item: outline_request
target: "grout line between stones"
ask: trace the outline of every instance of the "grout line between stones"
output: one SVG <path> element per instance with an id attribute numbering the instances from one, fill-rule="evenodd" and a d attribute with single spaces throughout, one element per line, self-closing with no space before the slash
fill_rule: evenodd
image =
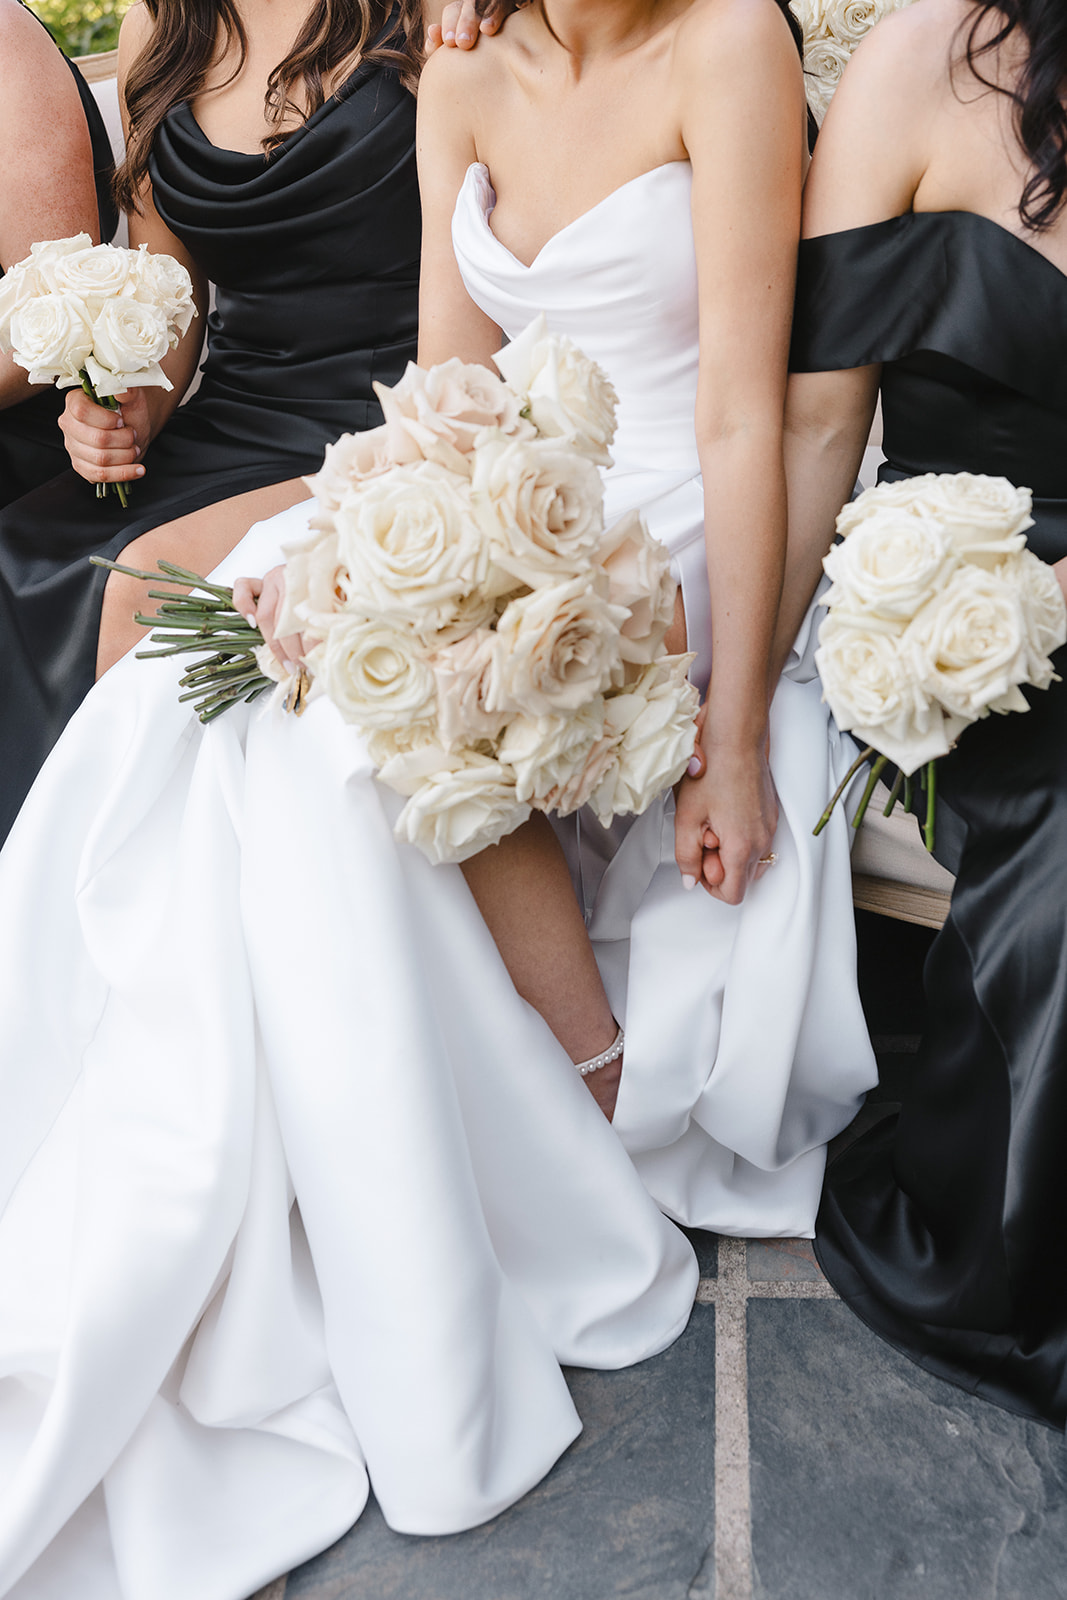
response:
<path id="1" fill-rule="evenodd" d="M 715 1600 L 752 1600 L 751 1521 L 747 1387 L 747 1337 L 746 1314 L 749 1292 L 746 1240 L 720 1237 L 715 1296 L 715 1473 L 714 1498 L 715 1550 Z"/>

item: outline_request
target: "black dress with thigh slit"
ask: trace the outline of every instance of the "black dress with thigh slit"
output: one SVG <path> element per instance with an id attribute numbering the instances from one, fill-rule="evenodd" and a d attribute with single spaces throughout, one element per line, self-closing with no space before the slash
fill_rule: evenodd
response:
<path id="1" fill-rule="evenodd" d="M 871 1327 L 927 1369 L 1011 1410 L 1063 1429 L 1067 1417 L 1067 1011 L 1067 680 L 1029 692 L 1030 712 L 992 716 L 968 728 L 938 769 L 937 855 L 958 875 L 947 921 L 932 945 L 925 973 L 929 1021 L 910 1088 L 899 1113 L 877 1124 L 830 1165 L 817 1226 L 817 1255 L 832 1284 Z M 1025 241 L 990 220 L 968 213 L 913 214 L 803 243 L 792 360 L 795 371 L 835 370 L 883 362 L 884 479 L 965 470 L 1005 477 L 1035 493 L 1030 548 L 1050 563 L 1067 555 L 1067 276 Z M 1067 647 L 1055 659 L 1061 677 L 1067 679 Z"/>
<path id="2" fill-rule="evenodd" d="M 375 426 L 382 418 L 371 384 L 396 382 L 416 350 L 418 273 L 421 224 L 414 150 L 414 100 L 391 68 L 372 63 L 358 67 L 342 87 L 269 157 L 223 150 L 208 142 L 186 103 L 171 111 L 156 134 L 150 165 L 154 199 L 161 216 L 217 288 L 202 383 L 190 402 L 176 411 L 145 454 L 146 476 L 135 483 L 125 512 L 114 495 L 98 501 L 90 484 L 69 470 L 0 512 L 0 839 L 5 835 L 49 750 L 92 683 L 105 573 L 87 560 L 94 552 L 114 557 L 139 534 L 228 497 L 312 472 L 320 465 L 325 446 L 344 432 Z"/>
<path id="3" fill-rule="evenodd" d="M 64 395 L 51 386 L 0 412 L 0 509 L 66 468 L 68 460 L 57 422 L 64 405 Z M 113 159 L 106 127 L 90 88 L 74 63 L 65 57 L 81 101 L 90 138 L 97 202 L 99 233 L 102 241 L 110 241 L 117 227 L 118 215 L 112 195 Z M 0 263 L 0 277 L 12 263 Z"/>

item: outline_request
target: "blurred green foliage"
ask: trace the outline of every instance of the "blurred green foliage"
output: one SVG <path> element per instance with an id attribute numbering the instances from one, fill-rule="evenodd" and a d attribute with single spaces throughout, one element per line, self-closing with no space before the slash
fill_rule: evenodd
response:
<path id="1" fill-rule="evenodd" d="M 31 8 L 49 28 L 62 50 L 69 56 L 87 55 L 116 48 L 121 19 L 132 0 L 30 0 Z"/>

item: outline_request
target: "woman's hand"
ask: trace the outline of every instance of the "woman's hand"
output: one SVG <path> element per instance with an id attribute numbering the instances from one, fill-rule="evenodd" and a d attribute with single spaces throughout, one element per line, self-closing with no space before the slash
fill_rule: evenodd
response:
<path id="1" fill-rule="evenodd" d="M 709 748 L 699 739 L 689 775 L 682 779 L 676 802 L 676 860 L 688 888 L 700 883 L 716 898 L 739 905 L 750 883 L 770 867 L 760 859 L 771 855 L 778 818 L 778 804 L 768 764 L 766 742 L 738 748 L 720 745 Z"/>
<path id="2" fill-rule="evenodd" d="M 236 580 L 233 591 L 235 608 L 244 616 L 251 626 L 258 627 L 274 655 L 282 664 L 291 669 L 302 665 L 305 652 L 305 643 L 302 633 L 276 637 L 276 627 L 285 599 L 285 565 L 279 565 L 269 571 L 263 578 L 241 577 Z"/>
<path id="3" fill-rule="evenodd" d="M 151 429 L 147 398 L 143 387 L 116 394 L 121 410 L 112 411 L 96 403 L 80 388 L 68 390 L 64 409 L 59 422 L 74 471 L 90 482 L 127 482 L 143 476 L 145 469 L 138 463 L 150 439 Z"/>
<path id="4" fill-rule="evenodd" d="M 478 0 L 451 0 L 445 7 L 440 24 L 431 24 L 427 31 L 427 54 L 442 45 L 471 49 L 477 42 L 479 33 L 491 34 L 496 33 L 513 10 L 517 8 L 516 0 Z"/>

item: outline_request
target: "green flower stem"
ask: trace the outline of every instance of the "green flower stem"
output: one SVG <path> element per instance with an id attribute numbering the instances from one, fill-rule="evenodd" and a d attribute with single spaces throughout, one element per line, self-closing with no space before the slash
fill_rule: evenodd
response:
<path id="1" fill-rule="evenodd" d="M 898 769 L 894 783 L 890 792 L 889 799 L 883 811 L 883 815 L 888 818 L 891 814 L 899 798 L 904 781 L 904 773 Z"/>
<path id="2" fill-rule="evenodd" d="M 872 765 L 864 791 L 851 825 L 853 829 L 858 829 L 865 815 L 876 784 L 883 770 L 888 762 L 888 758 L 883 755 L 879 755 Z"/>
<path id="3" fill-rule="evenodd" d="M 906 811 L 911 812 L 913 806 L 914 794 L 914 785 L 912 776 L 908 775 L 905 779 L 903 804 Z"/>
<path id="4" fill-rule="evenodd" d="M 826 808 L 813 830 L 813 836 L 819 836 L 828 823 L 833 809 L 863 764 L 875 754 L 874 748 L 868 745 L 858 756 L 848 770 L 832 796 Z"/>
<path id="5" fill-rule="evenodd" d="M 925 825 L 923 831 L 925 845 L 928 851 L 932 853 L 934 849 L 935 836 L 936 776 L 936 761 L 929 761 L 926 765 L 926 784 L 927 804 Z"/>

